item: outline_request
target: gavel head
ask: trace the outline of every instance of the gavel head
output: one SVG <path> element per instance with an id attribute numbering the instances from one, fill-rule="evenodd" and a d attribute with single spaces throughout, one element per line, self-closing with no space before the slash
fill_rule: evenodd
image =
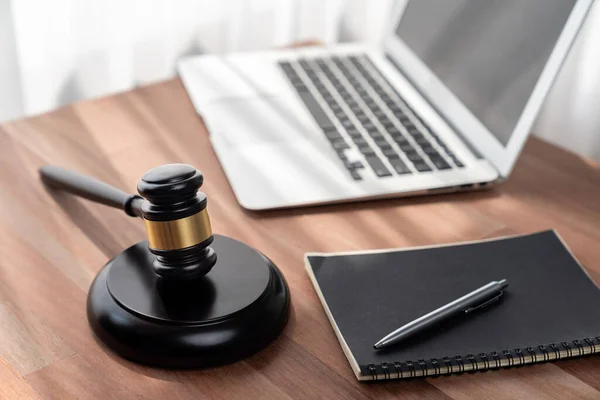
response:
<path id="1" fill-rule="evenodd" d="M 213 240 L 209 217 L 206 209 L 207 203 L 207 196 L 198 190 L 203 182 L 203 176 L 200 171 L 189 165 L 183 164 L 169 164 L 152 169 L 144 175 L 138 184 L 138 193 L 146 199 L 142 206 L 142 214 L 148 235 L 149 249 L 156 257 L 153 267 L 156 273 L 165 279 L 188 280 L 203 276 L 209 272 L 216 262 L 216 254 L 210 246 Z"/>

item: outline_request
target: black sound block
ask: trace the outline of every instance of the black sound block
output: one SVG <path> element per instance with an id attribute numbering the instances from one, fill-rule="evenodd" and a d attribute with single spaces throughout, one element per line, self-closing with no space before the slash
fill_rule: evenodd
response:
<path id="1" fill-rule="evenodd" d="M 153 272 L 152 263 L 155 257 L 149 252 L 146 240 L 134 245 L 107 263 L 92 283 L 88 296 L 87 305 L 88 320 L 95 334 L 114 352 L 131 361 L 153 366 L 171 368 L 196 368 L 230 363 L 253 354 L 267 345 L 279 335 L 288 320 L 290 304 L 289 288 L 281 273 L 269 259 L 254 249 L 238 241 L 224 236 L 214 235 L 213 248 L 217 255 L 217 263 L 206 276 L 190 281 L 165 281 Z"/>

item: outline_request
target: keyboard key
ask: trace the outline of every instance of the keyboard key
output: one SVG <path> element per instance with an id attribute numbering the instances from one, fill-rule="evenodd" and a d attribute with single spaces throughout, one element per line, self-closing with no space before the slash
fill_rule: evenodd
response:
<path id="1" fill-rule="evenodd" d="M 408 134 L 416 140 L 420 138 L 424 138 L 424 135 L 417 129 L 413 125 L 413 127 L 407 129 Z"/>
<path id="2" fill-rule="evenodd" d="M 350 137 L 354 139 L 355 138 L 362 138 L 362 134 L 356 129 L 354 128 L 350 129 L 347 129 L 346 131 Z"/>
<path id="3" fill-rule="evenodd" d="M 427 138 L 426 138 L 422 135 L 415 135 L 417 136 L 413 136 L 413 139 L 422 147 L 430 146 L 430 143 Z"/>
<path id="4" fill-rule="evenodd" d="M 391 164 L 395 171 L 399 174 L 407 174 L 411 173 L 410 169 L 406 165 L 400 158 L 394 158 L 389 160 Z"/>
<path id="5" fill-rule="evenodd" d="M 295 87 L 296 91 L 300 92 L 304 91 L 308 91 L 308 89 L 304 84 L 300 82 L 301 83 L 294 84 L 294 89 Z"/>
<path id="6" fill-rule="evenodd" d="M 369 136 L 374 139 L 376 139 L 383 138 L 382 134 L 376 129 L 375 129 L 368 131 Z"/>
<path id="7" fill-rule="evenodd" d="M 405 153 L 406 157 L 412 162 L 422 162 L 423 160 L 423 158 L 416 152 L 407 152 L 409 153 Z"/>
<path id="8" fill-rule="evenodd" d="M 395 115 L 399 120 L 400 123 L 404 126 L 408 128 L 409 126 L 413 126 L 409 118 L 407 117 L 401 112 L 399 116 L 398 114 L 400 113 L 395 113 Z"/>
<path id="9" fill-rule="evenodd" d="M 368 77 L 367 80 L 369 83 L 373 88 L 375 90 L 379 93 L 384 93 L 383 89 L 375 79 Z M 366 70 L 362 69 L 362 72 L 363 74 L 368 76 L 368 72 Z"/>
<path id="10" fill-rule="evenodd" d="M 314 97 L 310 92 L 306 91 L 297 92 L 319 126 L 323 129 L 331 127 L 334 127 L 333 123 L 325 113 Z"/>
<path id="11" fill-rule="evenodd" d="M 414 162 L 413 165 L 417 171 L 421 172 L 425 172 L 433 170 L 429 167 L 429 165 L 423 161 L 419 161 L 421 162 Z"/>
<path id="12" fill-rule="evenodd" d="M 354 128 L 354 125 L 349 119 L 347 120 L 342 121 L 342 124 L 345 129 L 349 129 Z"/>
<path id="13" fill-rule="evenodd" d="M 347 169 L 351 170 L 356 169 L 360 169 L 364 168 L 364 166 L 362 162 L 358 161 L 353 161 L 355 162 L 350 162 L 345 165 Z"/>
<path id="14" fill-rule="evenodd" d="M 331 142 L 332 146 L 334 149 L 339 151 L 340 150 L 348 149 L 350 147 L 342 138 L 341 140 L 337 140 L 333 142 Z"/>
<path id="15" fill-rule="evenodd" d="M 390 143 L 386 141 L 384 142 L 382 141 L 379 143 L 376 142 L 376 143 L 381 150 L 390 149 L 393 147 L 389 144 Z"/>
<path id="16" fill-rule="evenodd" d="M 460 168 L 464 167 L 464 164 L 455 156 L 451 156 L 451 158 L 455 165 L 459 167 Z"/>
<path id="17" fill-rule="evenodd" d="M 451 167 L 443 158 L 438 155 L 437 157 L 430 157 L 431 162 L 433 163 L 438 170 L 443 170 L 450 169 Z"/>
<path id="18" fill-rule="evenodd" d="M 423 136 L 419 129 L 415 126 L 409 123 L 410 124 L 405 125 L 405 127 L 410 135 L 420 137 L 418 136 Z"/>
<path id="19" fill-rule="evenodd" d="M 426 145 L 422 147 L 423 152 L 429 156 L 439 156 L 439 154 L 436 149 L 429 145 Z"/>
<path id="20" fill-rule="evenodd" d="M 384 155 L 388 158 L 399 158 L 399 156 L 396 151 L 392 148 L 387 148 L 389 149 L 383 149 L 382 151 Z"/>
<path id="21" fill-rule="evenodd" d="M 388 142 L 385 138 L 381 137 L 376 139 L 375 140 L 375 144 L 379 147 L 389 146 L 389 144 Z"/>
<path id="22" fill-rule="evenodd" d="M 366 160 L 373 170 L 378 177 L 382 177 L 391 176 L 391 172 L 387 169 L 380 158 L 376 156 L 367 156 Z"/>
<path id="23" fill-rule="evenodd" d="M 375 154 L 374 150 L 369 146 L 367 145 L 368 146 L 360 147 L 359 146 L 359 150 L 363 155 L 367 156 L 370 156 Z"/>
<path id="24" fill-rule="evenodd" d="M 402 124 L 403 122 L 403 124 L 410 121 L 409 119 L 401 108 L 397 108 L 393 113 L 394 113 L 395 117 L 399 119 Z"/>
<path id="25" fill-rule="evenodd" d="M 327 139 L 331 141 L 342 139 L 342 137 L 338 131 L 334 128 L 332 129 L 330 129 L 324 132 Z"/>
<path id="26" fill-rule="evenodd" d="M 310 71 L 312 68 L 308 61 L 305 59 L 301 59 L 298 61 L 301 67 L 305 70 Z"/>
<path id="27" fill-rule="evenodd" d="M 398 146 L 404 145 L 409 143 L 407 139 L 400 133 L 399 133 L 392 135 L 392 138 L 396 144 L 400 145 Z"/>
<path id="28" fill-rule="evenodd" d="M 376 127 L 370 122 L 365 122 L 367 123 L 363 123 L 363 127 L 368 130 L 372 130 Z"/>
<path id="29" fill-rule="evenodd" d="M 361 136 L 359 137 L 353 138 L 353 142 L 358 146 L 360 147 L 364 147 L 368 146 L 368 142 Z"/>
<path id="30" fill-rule="evenodd" d="M 399 144 L 400 150 L 406 153 L 407 152 L 413 151 L 415 149 L 409 143 L 405 143 L 403 144 Z"/>
<path id="31" fill-rule="evenodd" d="M 351 177 L 356 181 L 358 181 L 362 180 L 362 177 L 359 172 L 355 169 L 351 170 L 350 171 Z"/>
<path id="32" fill-rule="evenodd" d="M 443 150 L 447 152 L 449 151 L 447 147 L 444 143 L 439 143 L 439 145 Z"/>
<path id="33" fill-rule="evenodd" d="M 358 63 L 359 58 L 357 56 L 351 55 L 352 56 L 348 56 L 348 60 L 352 63 L 354 64 Z"/>

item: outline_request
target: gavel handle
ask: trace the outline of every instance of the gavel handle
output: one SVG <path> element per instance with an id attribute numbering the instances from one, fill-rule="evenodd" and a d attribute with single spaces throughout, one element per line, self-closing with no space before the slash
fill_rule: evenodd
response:
<path id="1" fill-rule="evenodd" d="M 133 217 L 141 217 L 142 213 L 141 206 L 144 200 L 140 195 L 128 194 L 114 187 L 95 179 L 57 166 L 47 165 L 40 168 L 40 175 L 43 182 L 48 186 L 68 192 L 95 202 L 123 210 L 129 215 Z"/>

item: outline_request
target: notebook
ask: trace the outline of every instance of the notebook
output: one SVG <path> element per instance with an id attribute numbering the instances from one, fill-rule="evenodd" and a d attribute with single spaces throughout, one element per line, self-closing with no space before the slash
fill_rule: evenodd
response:
<path id="1" fill-rule="evenodd" d="M 329 254 L 325 253 L 309 253 L 305 255 L 306 267 L 324 309 L 351 367 L 359 380 L 378 380 L 432 376 L 481 371 L 570 358 L 600 352 L 600 290 L 581 267 L 555 231 L 473 242 L 429 247 Z M 386 349 L 374 350 L 373 344 L 391 331 L 490 282 L 507 278 L 508 286 L 500 301 L 481 310 L 451 319 L 424 333 Z"/>

